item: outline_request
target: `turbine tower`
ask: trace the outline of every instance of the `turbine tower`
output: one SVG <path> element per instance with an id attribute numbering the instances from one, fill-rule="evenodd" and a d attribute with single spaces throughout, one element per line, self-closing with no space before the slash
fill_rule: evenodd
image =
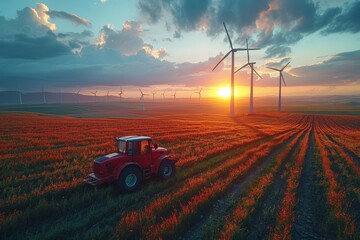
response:
<path id="1" fill-rule="evenodd" d="M 228 33 L 225 23 L 223 23 L 225 29 L 230 45 L 231 49 L 218 63 L 212 70 L 213 72 L 219 64 L 231 53 L 232 60 L 231 69 L 231 90 L 230 109 L 230 116 L 234 116 L 235 115 L 234 106 L 234 56 L 235 52 L 239 51 L 252 50 L 260 50 L 256 48 L 249 49 L 241 48 L 233 48 L 232 42 Z"/>
<path id="2" fill-rule="evenodd" d="M 140 88 L 139 89 L 139 90 L 141 93 L 140 101 L 142 101 L 142 111 L 144 111 L 145 110 L 144 105 L 144 96 L 150 95 L 148 94 L 144 94 Z"/>
<path id="3" fill-rule="evenodd" d="M 175 93 L 170 96 L 173 96 L 174 98 L 174 102 L 176 98 L 176 90 Z"/>
<path id="4" fill-rule="evenodd" d="M 18 90 L 19 96 L 19 104 L 22 105 L 23 104 L 22 99 L 22 94 L 20 90 L 21 89 Z"/>
<path id="5" fill-rule="evenodd" d="M 120 99 L 120 103 L 122 101 L 122 97 L 123 93 L 122 87 L 120 87 L 120 91 L 118 95 L 119 95 Z"/>
<path id="6" fill-rule="evenodd" d="M 282 72 L 288 65 L 291 62 L 288 62 L 282 69 L 278 69 L 270 67 L 266 67 L 268 68 L 279 72 L 279 91 L 278 108 L 278 112 L 281 112 L 281 81 L 282 79 L 284 84 L 286 87 L 286 85 Z"/>
<path id="7" fill-rule="evenodd" d="M 162 94 L 163 98 L 164 101 L 165 99 L 165 91 L 167 90 L 164 90 Z"/>
<path id="8" fill-rule="evenodd" d="M 153 96 L 153 104 L 154 102 L 154 97 L 156 93 L 156 91 L 153 91 L 151 92 Z"/>
<path id="9" fill-rule="evenodd" d="M 243 65 L 242 67 L 235 71 L 235 73 L 236 73 L 247 66 L 249 66 L 251 69 L 251 78 L 250 95 L 250 99 L 249 114 L 253 114 L 253 75 L 254 71 L 262 80 L 262 78 L 254 68 L 254 64 L 256 64 L 256 62 L 250 62 L 249 49 L 248 45 L 248 41 L 246 38 L 247 55 L 247 64 Z"/>
<path id="10" fill-rule="evenodd" d="M 202 88 L 197 92 L 193 92 L 196 93 L 197 93 L 199 97 L 198 96 L 199 99 L 199 103 L 201 99 L 201 94 Z"/>
<path id="11" fill-rule="evenodd" d="M 108 89 L 106 97 L 107 103 L 109 103 L 109 91 Z"/>
<path id="12" fill-rule="evenodd" d="M 96 104 L 97 92 L 99 91 L 94 91 L 96 92 L 91 92 L 94 96 L 94 101 Z"/>
<path id="13" fill-rule="evenodd" d="M 79 94 L 81 90 L 82 89 L 79 89 L 76 94 L 77 94 L 77 102 L 79 103 L 80 94 Z"/>
<path id="14" fill-rule="evenodd" d="M 44 88 L 42 88 L 43 102 L 43 104 L 46 104 L 46 99 L 45 95 Z"/>

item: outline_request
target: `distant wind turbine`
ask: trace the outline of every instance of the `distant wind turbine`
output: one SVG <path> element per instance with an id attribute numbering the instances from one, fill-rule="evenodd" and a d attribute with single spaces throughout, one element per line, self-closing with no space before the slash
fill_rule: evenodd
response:
<path id="1" fill-rule="evenodd" d="M 91 92 L 94 96 L 94 102 L 96 102 L 97 96 L 97 92 L 99 91 L 94 91 L 96 92 Z"/>
<path id="2" fill-rule="evenodd" d="M 199 103 L 201 99 L 201 94 L 202 88 L 197 92 L 193 92 L 196 93 L 198 94 Z"/>
<path id="3" fill-rule="evenodd" d="M 151 92 L 153 96 L 153 104 L 154 102 L 154 97 L 156 93 L 156 91 L 153 91 Z"/>
<path id="4" fill-rule="evenodd" d="M 45 95 L 44 88 L 42 88 L 43 102 L 45 105 L 46 103 L 46 99 Z"/>
<path id="5" fill-rule="evenodd" d="M 18 90 L 19 98 L 19 104 L 22 105 L 23 104 L 22 99 L 22 94 L 20 90 Z"/>
<path id="6" fill-rule="evenodd" d="M 260 50 L 256 48 L 249 49 L 247 48 L 233 48 L 232 42 L 228 33 L 225 23 L 223 23 L 228 39 L 230 44 L 231 50 L 226 54 L 225 55 L 212 70 L 213 72 L 219 64 L 231 53 L 232 60 L 231 69 L 231 90 L 230 109 L 230 116 L 234 116 L 235 115 L 234 106 L 234 56 L 235 52 L 239 51 L 254 50 Z"/>
<path id="7" fill-rule="evenodd" d="M 144 111 L 145 110 L 144 105 L 144 96 L 150 95 L 148 94 L 144 94 L 140 88 L 139 89 L 139 90 L 141 93 L 140 101 L 142 101 L 142 111 Z"/>
<path id="8" fill-rule="evenodd" d="M 109 91 L 108 89 L 106 97 L 107 103 L 109 103 Z"/>
<path id="9" fill-rule="evenodd" d="M 167 90 L 164 90 L 162 94 L 163 98 L 164 101 L 165 99 L 165 91 Z"/>
<path id="10" fill-rule="evenodd" d="M 286 85 L 282 72 L 289 64 L 291 62 L 288 62 L 282 69 L 278 69 L 270 67 L 266 67 L 268 68 L 279 72 L 279 91 L 278 108 L 278 112 L 281 112 L 281 81 L 282 79 L 284 84 L 286 87 Z"/>
<path id="11" fill-rule="evenodd" d="M 250 95 L 250 99 L 249 114 L 253 114 L 253 72 L 254 72 L 258 75 L 261 80 L 262 78 L 254 68 L 254 64 L 256 64 L 256 62 L 250 62 L 249 49 L 248 45 L 248 41 L 246 38 L 247 55 L 247 63 L 237 70 L 234 72 L 236 73 L 247 66 L 249 66 L 251 69 L 251 78 Z"/>
<path id="12" fill-rule="evenodd" d="M 176 96 L 176 90 L 175 93 L 171 95 L 171 96 L 175 97 L 173 98 L 175 102 Z"/>
<path id="13" fill-rule="evenodd" d="M 120 103 L 122 100 L 122 95 L 124 94 L 121 86 L 119 94 L 120 99 Z"/>
<path id="14" fill-rule="evenodd" d="M 77 102 L 79 103 L 80 94 L 79 94 L 81 90 L 82 89 L 79 89 L 76 94 L 77 94 Z"/>

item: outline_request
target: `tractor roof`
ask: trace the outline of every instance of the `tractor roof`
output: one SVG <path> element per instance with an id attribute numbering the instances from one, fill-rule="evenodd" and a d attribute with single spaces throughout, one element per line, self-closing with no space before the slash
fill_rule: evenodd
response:
<path id="1" fill-rule="evenodd" d="M 124 136 L 122 137 L 116 137 L 116 140 L 131 142 L 135 142 L 145 140 L 152 140 L 152 138 L 147 136 Z"/>

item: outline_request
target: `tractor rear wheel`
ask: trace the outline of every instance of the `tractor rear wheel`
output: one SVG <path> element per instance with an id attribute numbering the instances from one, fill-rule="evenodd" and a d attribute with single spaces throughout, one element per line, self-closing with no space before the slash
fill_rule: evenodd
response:
<path id="1" fill-rule="evenodd" d="M 118 179 L 117 183 L 118 189 L 119 187 L 120 192 L 127 193 L 133 192 L 137 190 L 141 185 L 142 179 L 142 174 L 138 167 L 130 166 L 123 170 Z"/>
<path id="2" fill-rule="evenodd" d="M 175 173 L 176 168 L 174 162 L 167 160 L 169 159 L 164 159 L 160 165 L 158 170 L 158 174 L 161 179 L 167 179 L 173 176 Z"/>

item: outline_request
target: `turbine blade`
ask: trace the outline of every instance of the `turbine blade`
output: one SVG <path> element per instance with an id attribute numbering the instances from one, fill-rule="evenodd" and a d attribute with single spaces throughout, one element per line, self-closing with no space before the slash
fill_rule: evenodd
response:
<path id="1" fill-rule="evenodd" d="M 252 70 L 258 75 L 261 80 L 262 78 L 259 74 L 255 69 L 253 66 L 251 66 Z"/>
<path id="2" fill-rule="evenodd" d="M 274 68 L 270 67 L 266 67 L 268 68 L 276 71 L 281 71 L 281 70 Z"/>
<path id="3" fill-rule="evenodd" d="M 288 66 L 290 62 L 289 62 L 280 70 L 282 71 Z"/>
<path id="4" fill-rule="evenodd" d="M 139 87 L 139 90 L 143 96 L 143 93 L 141 89 Z"/>
<path id="5" fill-rule="evenodd" d="M 233 48 L 232 42 L 228 33 L 228 31 L 224 22 L 223 23 L 224 27 L 226 31 L 227 36 L 231 47 L 232 50 Z"/>
<path id="6" fill-rule="evenodd" d="M 232 50 L 236 52 L 237 51 L 247 51 L 247 49 L 245 48 L 236 48 Z M 248 49 L 251 50 L 253 49 Z"/>
<path id="7" fill-rule="evenodd" d="M 280 73 L 282 79 L 285 86 L 286 86 L 286 84 L 282 73 Z"/>
<path id="8" fill-rule="evenodd" d="M 230 50 L 218 63 L 212 70 L 213 72 L 217 66 L 230 54 L 232 50 Z"/>
<path id="9" fill-rule="evenodd" d="M 244 65 L 240 68 L 234 72 L 234 74 L 241 70 L 242 69 L 249 65 L 249 63 L 248 63 Z"/>
<path id="10" fill-rule="evenodd" d="M 246 39 L 247 55 L 248 63 L 250 62 L 249 51 L 248 43 L 248 39 Z"/>

